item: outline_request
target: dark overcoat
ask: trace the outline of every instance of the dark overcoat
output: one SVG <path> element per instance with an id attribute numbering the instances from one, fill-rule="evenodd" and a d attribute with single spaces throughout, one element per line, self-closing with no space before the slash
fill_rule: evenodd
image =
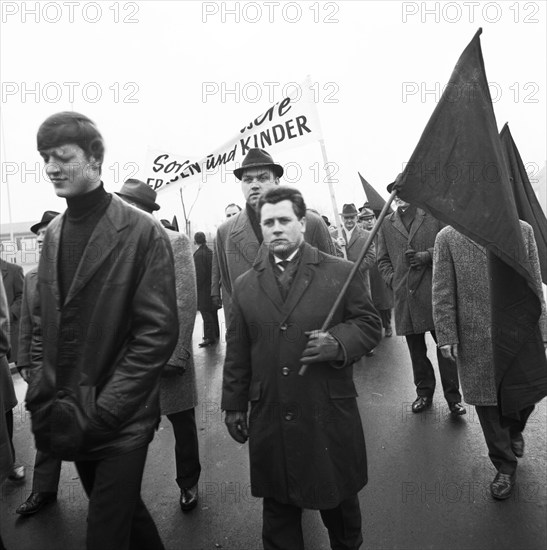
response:
<path id="1" fill-rule="evenodd" d="M 346 245 L 346 251 L 347 259 L 352 262 L 355 262 L 360 254 L 365 245 L 369 235 L 368 231 L 357 226 L 356 226 L 351 235 L 350 241 Z M 374 243 L 372 242 L 364 258 L 360 264 L 360 269 L 363 274 L 367 287 L 368 292 L 371 293 L 370 284 L 370 270 L 376 263 L 376 253 Z"/>
<path id="2" fill-rule="evenodd" d="M 26 397 L 37 449 L 66 460 L 95 460 L 132 451 L 149 443 L 159 420 L 159 377 L 177 342 L 178 332 L 173 256 L 168 237 L 159 222 L 113 195 L 110 203 L 91 234 L 66 297 L 61 302 L 58 272 L 60 240 L 65 213 L 52 221 L 47 228 L 38 270 L 39 309 L 43 347 L 43 362 L 31 379 Z"/>
<path id="3" fill-rule="evenodd" d="M 10 314 L 10 338 L 11 350 L 9 354 L 10 361 L 16 361 L 18 353 L 18 339 L 20 314 L 23 290 L 24 276 L 22 267 L 16 264 L 0 259 L 3 282 L 9 306 Z"/>
<path id="4" fill-rule="evenodd" d="M 387 285 L 393 289 L 395 304 L 394 312 L 396 331 L 397 335 L 418 334 L 434 330 L 432 311 L 432 260 L 436 235 L 443 227 L 440 221 L 418 208 L 409 233 L 406 229 L 397 211 L 386 217 L 381 225 L 378 235 L 378 247 L 377 256 L 378 268 Z M 430 255 L 429 263 L 412 269 L 404 253 L 410 248 L 419 252 L 428 251 Z"/>
<path id="5" fill-rule="evenodd" d="M 230 315 L 233 286 L 237 278 L 252 267 L 257 257 L 260 247 L 260 243 L 254 232 L 246 209 L 228 219 L 217 229 L 213 262 L 218 263 L 213 269 L 213 277 L 211 285 L 211 296 L 219 296 L 220 283 L 223 290 L 222 296 L 225 320 L 228 325 Z M 311 210 L 306 210 L 306 228 L 304 236 L 306 242 L 324 252 L 335 256 L 336 251 L 327 227 L 322 218 Z"/>
<path id="6" fill-rule="evenodd" d="M 197 308 L 201 311 L 212 311 L 211 290 L 212 262 L 213 258 L 213 251 L 205 244 L 203 244 L 198 247 L 193 256 L 195 267 L 197 290 Z"/>
<path id="7" fill-rule="evenodd" d="M 327 509 L 356 494 L 367 482 L 367 467 L 364 437 L 356 398 L 357 394 L 353 379 L 353 363 L 378 344 L 381 333 L 381 324 L 369 297 L 363 290 L 362 275 L 359 271 L 334 315 L 329 332 L 340 342 L 344 355 L 344 361 L 335 365 L 326 362 L 311 364 L 304 376 L 299 376 L 300 358 L 307 342 L 305 331 L 319 329 L 352 267 L 351 262 L 326 255 L 305 243 L 297 273 L 284 303 L 281 297 L 267 250 L 263 248 L 255 266 L 237 280 L 235 285 L 232 317 L 228 333 L 227 350 L 224 368 L 222 406 L 224 410 L 246 411 L 250 402 L 249 443 L 252 495 L 259 497 L 268 497 L 304 508 Z"/>

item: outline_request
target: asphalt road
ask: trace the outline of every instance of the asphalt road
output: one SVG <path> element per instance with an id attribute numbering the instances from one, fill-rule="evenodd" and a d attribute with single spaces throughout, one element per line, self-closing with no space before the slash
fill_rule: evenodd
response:
<path id="1" fill-rule="evenodd" d="M 545 550 L 547 546 L 547 409 L 545 400 L 537 406 L 525 432 L 526 452 L 519 465 L 517 487 L 509 500 L 498 503 L 489 496 L 489 484 L 496 473 L 488 458 L 479 423 L 472 406 L 462 418 L 451 418 L 441 392 L 437 391 L 432 409 L 416 416 L 409 410 L 414 394 L 408 352 L 403 337 L 383 339 L 374 357 L 364 359 L 354 371 L 369 458 L 369 483 L 359 494 L 363 516 L 364 548 L 372 550 Z M 174 440 L 170 423 L 164 419 L 150 447 L 143 482 L 143 497 L 155 520 L 168 550 L 253 550 L 261 548 L 261 501 L 250 494 L 247 446 L 238 444 L 229 437 L 223 424 L 219 405 L 224 344 L 200 350 L 196 345 L 201 339 L 201 322 L 198 315 L 194 337 L 196 367 L 200 403 L 196 410 L 203 472 L 199 481 L 200 503 L 194 511 L 183 515 L 178 504 L 178 488 L 175 483 Z M 15 443 L 18 461 L 27 467 L 27 479 L 21 485 L 7 481 L 0 490 L 0 529 L 8 550 L 84 550 L 87 501 L 72 463 L 63 464 L 58 501 L 34 516 L 22 519 L 14 510 L 30 494 L 34 451 L 28 416 L 22 404 L 26 386 L 17 374 L 13 376 L 20 404 L 15 410 Z M 329 549 L 327 534 L 316 511 L 305 511 L 303 522 L 307 550 Z M 429 339 L 430 355 L 434 360 L 433 341 Z"/>

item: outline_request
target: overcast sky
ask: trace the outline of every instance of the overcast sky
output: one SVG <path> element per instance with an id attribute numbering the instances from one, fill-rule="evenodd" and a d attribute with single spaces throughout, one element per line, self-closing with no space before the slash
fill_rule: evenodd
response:
<path id="1" fill-rule="evenodd" d="M 51 184 L 35 167 L 41 167 L 35 140 L 37 127 L 51 113 L 74 109 L 95 120 L 108 146 L 102 174 L 107 191 L 117 191 L 127 176 L 145 178 L 144 167 L 148 147 L 202 158 L 235 135 L 243 125 L 282 98 L 290 83 L 301 83 L 308 74 L 313 84 L 329 161 L 337 167 L 335 189 L 339 210 L 344 202 L 363 203 L 365 199 L 357 175 L 357 170 L 382 193 L 411 155 L 460 54 L 480 26 L 482 47 L 499 129 L 507 122 L 532 176 L 545 164 L 546 138 L 546 2 L 476 2 L 192 2 L 186 1 L 157 2 L 1 2 L 2 157 L 1 222 L 9 222 L 6 179 L 9 183 L 12 221 L 37 220 L 45 209 L 63 210 L 66 204 L 55 196 Z M 279 163 L 298 162 L 301 176 L 293 184 L 301 188 L 309 205 L 333 218 L 327 187 L 319 168 L 323 163 L 318 143 L 287 150 L 275 158 Z M 201 191 L 192 214 L 193 230 L 210 229 L 222 219 L 224 206 L 229 202 L 243 203 L 239 185 L 232 179 L 207 185 Z M 183 216 L 177 188 L 159 194 L 159 217 Z M 183 189 L 187 205 L 194 201 L 196 188 Z"/>

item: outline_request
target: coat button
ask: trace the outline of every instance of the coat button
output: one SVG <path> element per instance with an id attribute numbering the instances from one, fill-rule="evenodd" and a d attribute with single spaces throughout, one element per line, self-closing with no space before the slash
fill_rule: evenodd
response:
<path id="1" fill-rule="evenodd" d="M 286 327 L 288 326 L 284 323 L 280 325 L 280 330 L 282 331 L 286 331 L 288 327 Z"/>
<path id="2" fill-rule="evenodd" d="M 62 390 L 59 390 L 56 395 L 57 395 L 57 397 L 61 399 L 65 397 L 66 396 L 66 392 Z"/>
<path id="3" fill-rule="evenodd" d="M 294 416 L 295 415 L 291 412 L 287 412 L 285 415 L 285 420 L 289 421 L 293 420 Z"/>
<path id="4" fill-rule="evenodd" d="M 290 368 L 286 366 L 282 368 L 282 375 L 284 376 L 288 376 L 290 372 Z"/>

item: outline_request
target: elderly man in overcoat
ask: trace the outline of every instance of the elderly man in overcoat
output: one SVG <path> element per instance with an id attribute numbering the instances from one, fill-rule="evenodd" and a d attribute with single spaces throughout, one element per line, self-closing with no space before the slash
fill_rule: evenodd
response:
<path id="1" fill-rule="evenodd" d="M 262 240 L 262 235 L 256 211 L 260 194 L 278 185 L 284 172 L 283 167 L 275 163 L 269 153 L 263 149 L 251 148 L 239 168 L 234 170 L 234 174 L 241 183 L 241 187 L 246 203 L 245 208 L 238 214 L 229 218 L 218 228 L 214 247 L 213 268 L 212 272 L 211 295 L 215 306 L 223 306 L 226 325 L 229 324 L 233 286 L 237 278 L 251 268 L 257 256 Z M 306 215 L 307 222 L 305 236 L 305 241 L 324 252 L 335 255 L 335 248 L 326 225 L 318 214 L 308 211 Z M 220 285 L 222 285 L 222 303 L 220 297 Z"/>
<path id="2" fill-rule="evenodd" d="M 177 343 L 178 326 L 173 256 L 169 240 L 161 224 L 104 189 L 100 176 L 104 153 L 104 141 L 95 124 L 87 117 L 75 112 L 62 112 L 51 116 L 42 123 L 37 133 L 37 147 L 57 195 L 67 199 L 67 210 L 50 223 L 45 236 L 38 272 L 38 288 L 44 360 L 29 385 L 26 400 L 38 449 L 75 462 L 80 479 L 89 498 L 87 525 L 87 550 L 126 549 L 137 547 L 158 550 L 164 548 L 155 524 L 140 496 L 142 478 L 148 447 L 160 419 L 159 378 Z"/>
<path id="3" fill-rule="evenodd" d="M 173 253 L 174 261 L 179 335 L 176 346 L 164 369 L 160 383 L 160 409 L 162 415 L 166 415 L 173 427 L 175 443 L 176 482 L 180 489 L 179 503 L 182 511 L 187 512 L 195 508 L 198 502 L 198 483 L 201 471 L 197 430 L 195 419 L 195 408 L 197 404 L 197 393 L 192 346 L 192 340 L 197 306 L 196 277 L 190 242 L 186 235 L 164 227 L 169 239 Z M 151 215 L 161 207 L 156 201 L 157 193 L 144 182 L 133 178 L 125 181 L 120 191 L 116 193 L 126 202 Z"/>
<path id="4" fill-rule="evenodd" d="M 385 218 L 378 233 L 378 251 L 377 258 L 378 268 L 387 285 L 393 289 L 395 304 L 395 325 L 397 335 L 405 336 L 410 354 L 417 396 L 412 405 L 412 412 L 419 413 L 431 407 L 436 384 L 435 373 L 431 362 L 427 356 L 425 333 L 429 331 L 435 341 L 436 337 L 432 314 L 432 262 L 435 237 L 442 227 L 441 222 L 417 207 L 406 202 L 395 196 L 397 210 Z M 451 413 L 455 415 L 465 414 L 465 409 L 461 404 L 457 371 L 455 364 L 442 356 L 441 352 L 437 349 L 437 356 L 443 391 Z M 387 189 L 390 194 L 396 182 L 392 182 Z"/>
<path id="5" fill-rule="evenodd" d="M 362 544 L 361 517 L 357 494 L 367 482 L 367 467 L 364 437 L 356 398 L 357 394 L 353 380 L 353 364 L 379 341 L 381 334 L 380 321 L 367 293 L 363 292 L 363 275 L 358 271 L 336 311 L 327 332 L 319 330 L 351 269 L 351 263 L 325 254 L 304 242 L 306 208 L 301 194 L 295 189 L 279 187 L 266 192 L 260 199 L 259 212 L 265 244 L 253 268 L 237 279 L 234 287 L 232 316 L 229 328 L 223 380 L 222 408 L 226 411 L 226 423 L 231 436 L 240 443 L 249 442 L 252 495 L 263 498 L 263 541 L 265 549 L 304 549 L 300 515 L 303 508 L 320 509 L 323 522 L 328 530 L 332 548 L 357 549 Z M 304 377 L 298 374 L 301 363 L 310 366 Z M 249 401 L 251 408 L 247 422 L 247 411 Z"/>
<path id="6" fill-rule="evenodd" d="M 446 227 L 437 234 L 434 252 L 433 277 L 433 311 L 438 344 L 443 355 L 457 364 L 465 401 L 475 406 L 491 460 L 498 472 L 490 486 L 493 497 L 499 500 L 507 499 L 511 494 L 515 483 L 518 458 L 523 457 L 524 449 L 523 426 L 502 427 L 497 401 L 497 392 L 493 359 L 489 281 L 486 249 L 451 227 Z M 543 297 L 537 247 L 531 226 L 521 220 L 521 228 L 529 265 L 535 276 L 536 289 L 539 296 Z M 544 302 L 540 321 L 544 342 L 547 342 L 547 320 Z"/>

